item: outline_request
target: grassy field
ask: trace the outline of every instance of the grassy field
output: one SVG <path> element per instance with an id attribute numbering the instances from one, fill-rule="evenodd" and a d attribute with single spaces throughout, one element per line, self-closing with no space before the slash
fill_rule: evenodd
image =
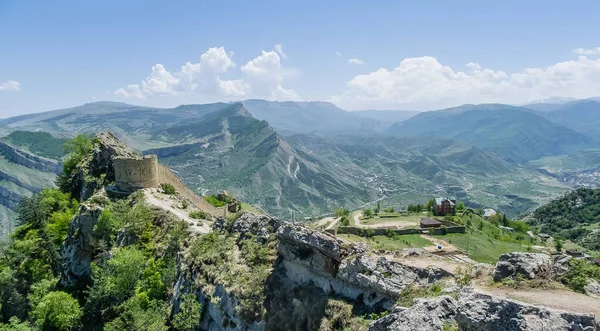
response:
<path id="1" fill-rule="evenodd" d="M 515 251 L 526 252 L 540 252 L 530 247 L 532 239 L 527 234 L 515 233 L 510 233 L 502 231 L 490 223 L 475 215 L 470 215 L 472 224 L 471 228 L 464 234 L 451 234 L 436 236 L 436 237 L 453 245 L 465 253 L 472 259 L 479 262 L 489 263 L 493 264 L 497 262 L 501 254 Z M 481 222 L 482 226 L 481 231 L 479 228 Z"/>
<path id="2" fill-rule="evenodd" d="M 388 250 L 400 250 L 406 248 L 420 248 L 434 245 L 432 242 L 417 235 L 403 235 L 396 238 L 392 238 L 385 236 L 374 236 L 370 238 L 346 234 L 340 234 L 338 237 L 354 242 L 364 242 L 375 248 L 382 248 Z"/>

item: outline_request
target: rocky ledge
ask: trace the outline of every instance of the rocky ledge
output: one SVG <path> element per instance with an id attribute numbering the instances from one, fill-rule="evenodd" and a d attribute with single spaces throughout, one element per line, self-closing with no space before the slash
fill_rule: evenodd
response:
<path id="1" fill-rule="evenodd" d="M 512 300 L 490 296 L 467 288 L 461 294 L 458 300 L 445 296 L 435 298 L 428 300 L 419 300 L 412 308 L 396 308 L 395 312 L 372 323 L 368 331 L 444 331 L 451 325 L 462 331 L 564 331 L 568 330 L 577 331 L 597 331 L 600 327 L 593 314 L 579 314 L 539 307 Z"/>
<path id="2" fill-rule="evenodd" d="M 453 275 L 439 268 L 424 269 L 410 266 L 391 260 L 386 257 L 368 254 L 365 244 L 352 244 L 346 243 L 329 234 L 299 226 L 283 223 L 277 231 L 277 251 L 282 258 L 281 265 L 285 269 L 287 277 L 299 284 L 311 284 L 317 286 L 329 295 L 341 296 L 348 299 L 362 301 L 367 307 L 388 309 L 392 307 L 404 289 L 411 284 L 424 285 Z"/>

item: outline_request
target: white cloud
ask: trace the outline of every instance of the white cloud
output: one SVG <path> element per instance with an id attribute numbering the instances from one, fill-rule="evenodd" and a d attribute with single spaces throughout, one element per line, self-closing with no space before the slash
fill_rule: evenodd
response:
<path id="1" fill-rule="evenodd" d="M 336 51 L 335 54 L 338 58 L 341 58 L 342 54 L 340 52 Z"/>
<path id="2" fill-rule="evenodd" d="M 7 81 L 0 83 L 0 91 L 19 91 L 20 89 L 20 83 L 16 81 L 10 80 L 8 81 Z"/>
<path id="3" fill-rule="evenodd" d="M 573 53 L 580 55 L 596 55 L 600 54 L 600 47 L 596 47 L 594 48 L 588 49 L 580 48 L 573 50 Z"/>
<path id="4" fill-rule="evenodd" d="M 280 45 L 275 45 L 276 51 L 265 52 L 241 67 L 243 78 L 225 80 L 220 77 L 236 66 L 232 59 L 233 53 L 227 53 L 223 47 L 217 48 L 210 48 L 206 53 L 202 54 L 198 63 L 186 63 L 178 71 L 170 72 L 160 63 L 152 67 L 151 74 L 139 84 L 131 84 L 124 88 L 117 89 L 113 94 L 123 97 L 133 97 L 143 99 L 152 96 L 177 96 L 195 93 L 225 97 L 258 97 L 276 100 L 294 100 L 299 98 L 293 90 L 284 89 L 282 85 L 283 77 L 286 72 L 281 65 L 280 54 L 284 54 Z"/>
<path id="5" fill-rule="evenodd" d="M 361 65 L 364 64 L 364 61 L 360 59 L 354 58 L 352 58 L 348 60 L 348 63 L 351 64 Z"/>
<path id="6" fill-rule="evenodd" d="M 298 100 L 300 99 L 294 90 L 283 88 L 282 83 L 285 72 L 282 68 L 280 58 L 277 52 L 273 51 L 267 52 L 263 50 L 261 55 L 250 61 L 241 67 L 241 70 L 244 75 L 244 81 L 248 83 L 251 88 L 253 96 L 273 100 Z"/>
<path id="7" fill-rule="evenodd" d="M 287 54 L 285 54 L 283 50 L 283 46 L 280 44 L 276 44 L 275 46 L 274 44 L 275 51 L 282 57 L 280 58 L 286 59 L 288 58 Z"/>
<path id="8" fill-rule="evenodd" d="M 527 68 L 519 72 L 511 73 L 484 68 L 479 64 L 471 62 L 466 65 L 466 70 L 461 71 L 441 64 L 436 58 L 426 56 L 417 58 L 406 58 L 394 69 L 381 68 L 369 74 L 357 75 L 347 83 L 346 91 L 340 95 L 335 96 L 330 99 L 343 108 L 352 109 L 367 109 L 371 108 L 390 109 L 415 109 L 422 110 L 443 108 L 468 103 L 498 103 L 521 104 L 534 100 L 557 96 L 579 98 L 585 98 L 600 95 L 600 87 L 597 83 L 600 79 L 600 61 L 581 56 L 574 60 L 557 63 L 546 68 Z"/>

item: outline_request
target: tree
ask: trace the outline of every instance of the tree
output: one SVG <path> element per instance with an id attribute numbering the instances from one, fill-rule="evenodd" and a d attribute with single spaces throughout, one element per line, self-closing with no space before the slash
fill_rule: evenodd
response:
<path id="1" fill-rule="evenodd" d="M 377 215 L 378 213 L 379 215 L 380 209 L 380 202 L 378 201 L 376 205 L 376 206 L 373 211 L 375 212 L 373 213 Z"/>
<path id="2" fill-rule="evenodd" d="M 190 293 L 191 294 L 185 294 L 181 303 L 179 312 L 174 316 L 172 324 L 175 329 L 179 331 L 193 331 L 199 324 L 201 317 L 201 313 L 202 305 L 199 304 L 197 299 L 194 294 Z"/>
<path id="3" fill-rule="evenodd" d="M 371 218 L 373 214 L 371 209 L 369 208 L 365 208 L 364 210 L 363 208 L 362 214 L 363 212 L 363 217 L 366 218 Z"/>
<path id="4" fill-rule="evenodd" d="M 349 215 L 350 213 L 349 209 L 345 208 L 338 208 L 334 211 L 334 215 L 337 217 L 340 217 Z"/>
<path id="5" fill-rule="evenodd" d="M 560 239 L 556 239 L 554 244 L 555 246 L 555 248 L 557 252 L 561 252 L 563 248 L 563 241 Z"/>
<path id="6" fill-rule="evenodd" d="M 458 203 L 456 207 L 456 210 L 464 211 L 466 208 L 465 204 L 463 204 L 465 203 L 461 201 L 459 202 Z"/>
<path id="7" fill-rule="evenodd" d="M 479 230 L 483 230 L 483 221 L 480 221 L 478 227 Z"/>
<path id="8" fill-rule="evenodd" d="M 430 200 L 429 198 L 428 204 L 427 202 L 426 209 L 427 211 L 431 211 L 433 207 L 434 203 L 434 199 L 432 197 Z"/>
<path id="9" fill-rule="evenodd" d="M 78 165 L 86 156 L 90 154 L 93 148 L 92 140 L 82 133 L 74 138 L 65 143 L 64 147 L 66 155 L 63 161 L 63 171 L 56 180 L 57 186 L 64 192 L 69 192 L 74 193 L 75 188 L 71 179 Z"/>
<path id="10" fill-rule="evenodd" d="M 388 213 L 392 213 L 394 212 L 394 208 L 393 207 L 389 207 L 385 209 L 384 208 L 384 212 Z"/>
<path id="11" fill-rule="evenodd" d="M 502 214 L 501 218 L 502 220 L 502 224 L 505 226 L 509 226 L 510 224 L 509 225 L 509 220 L 507 218 L 505 214 Z"/>
<path id="12" fill-rule="evenodd" d="M 44 296 L 37 306 L 33 308 L 30 315 L 40 329 L 51 328 L 59 330 L 70 330 L 76 327 L 79 323 L 82 313 L 79 303 L 70 294 L 60 291 L 51 292 Z"/>

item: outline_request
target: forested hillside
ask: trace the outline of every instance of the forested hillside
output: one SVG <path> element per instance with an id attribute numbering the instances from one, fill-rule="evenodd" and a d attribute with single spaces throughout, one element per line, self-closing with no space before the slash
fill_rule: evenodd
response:
<path id="1" fill-rule="evenodd" d="M 533 219 L 530 223 L 539 227 L 541 232 L 545 232 L 551 234 L 557 234 L 563 237 L 579 242 L 590 249 L 600 249 L 600 237 L 598 233 L 600 230 L 600 189 L 593 189 L 582 188 L 566 193 L 563 197 L 556 199 L 545 205 L 535 210 L 532 215 Z"/>

